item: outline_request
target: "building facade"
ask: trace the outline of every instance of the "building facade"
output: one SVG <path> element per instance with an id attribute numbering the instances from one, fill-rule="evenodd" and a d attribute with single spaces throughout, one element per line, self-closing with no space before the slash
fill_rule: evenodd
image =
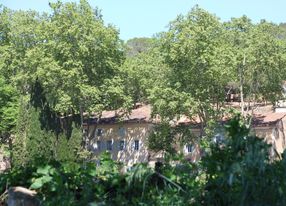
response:
<path id="1" fill-rule="evenodd" d="M 93 152 L 96 156 L 105 151 L 109 151 L 113 159 L 120 162 L 129 167 L 137 163 L 148 162 L 152 164 L 157 161 L 162 159 L 163 155 L 162 153 L 155 153 L 148 150 L 148 137 L 158 120 L 151 118 L 151 105 L 141 105 L 134 109 L 133 109 L 129 115 L 123 115 L 119 120 L 117 117 L 116 111 L 107 111 L 103 112 L 100 119 L 94 117 L 87 123 L 85 123 L 89 139 L 88 144 L 88 149 Z M 286 147 L 285 131 L 286 113 L 278 113 L 271 112 L 264 114 L 254 114 L 252 121 L 252 131 L 258 136 L 265 139 L 265 141 L 272 144 L 272 153 L 274 154 L 276 151 L 281 154 Z M 178 152 L 184 154 L 186 158 L 193 162 L 199 160 L 202 154 L 199 145 L 194 143 L 183 145 L 178 144 L 175 146 Z M 176 123 L 188 125 L 195 124 L 186 118 L 182 118 Z M 200 132 L 199 128 L 194 127 L 192 130 L 194 136 L 199 136 Z"/>

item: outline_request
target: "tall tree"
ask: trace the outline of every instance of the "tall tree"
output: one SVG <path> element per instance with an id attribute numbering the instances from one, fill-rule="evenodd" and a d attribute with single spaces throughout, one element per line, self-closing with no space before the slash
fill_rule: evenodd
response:
<path id="1" fill-rule="evenodd" d="M 231 77 L 228 67 L 230 58 L 228 52 L 230 48 L 227 47 L 224 30 L 218 18 L 195 6 L 186 16 L 178 16 L 176 20 L 172 22 L 169 27 L 169 31 L 162 35 L 162 51 L 166 62 L 171 69 L 171 73 L 169 77 L 170 87 L 177 92 L 186 94 L 193 100 L 192 109 L 190 107 L 188 117 L 198 115 L 201 120 L 203 126 L 209 119 L 216 118 L 225 99 L 225 85 L 230 81 Z"/>
<path id="2" fill-rule="evenodd" d="M 267 22 L 263 20 L 255 27 L 250 38 L 251 47 L 249 54 L 251 58 L 249 62 L 251 68 L 248 76 L 245 77 L 249 79 L 249 83 L 248 81 L 250 91 L 249 93 L 250 99 L 252 95 L 252 101 L 257 101 L 259 97 L 271 102 L 274 106 L 277 100 L 281 99 L 282 91 L 282 85 L 286 77 L 285 73 L 286 65 L 285 51 L 286 47 L 285 40 L 280 38 L 283 34 L 277 25 Z"/>
<path id="3" fill-rule="evenodd" d="M 105 83 L 106 79 L 111 79 L 116 76 L 119 66 L 123 59 L 123 54 L 121 42 L 119 39 L 117 30 L 110 26 L 104 26 L 102 18 L 98 11 L 91 8 L 86 1 L 82 0 L 78 5 L 74 3 L 68 3 L 64 4 L 60 3 L 50 4 L 53 10 L 50 20 L 45 22 L 42 27 L 44 41 L 40 46 L 31 51 L 31 57 L 30 68 L 36 68 L 36 72 L 31 75 L 39 79 L 45 90 L 47 99 L 54 108 L 58 111 L 70 113 L 73 112 L 97 110 L 101 103 L 101 92 L 100 87 Z"/>
<path id="4" fill-rule="evenodd" d="M 14 87 L 6 82 L 3 77 L 0 76 L 0 137 L 4 139 L 6 139 L 7 135 L 9 136 L 11 133 L 16 124 L 17 115 L 18 107 L 18 96 L 17 92 Z"/>
<path id="5" fill-rule="evenodd" d="M 123 42 L 119 38 L 118 31 L 112 25 L 105 26 L 101 15 L 98 9 L 93 9 L 86 0 L 82 0 L 78 3 L 63 3 L 59 1 L 56 3 L 49 3 L 52 10 L 50 15 L 45 13 L 41 14 L 33 11 L 13 11 L 0 7 L 0 52 L 0 70 L 7 82 L 17 87 L 20 94 L 24 99 L 28 98 L 33 103 L 37 103 L 37 110 L 39 110 L 42 122 L 46 129 L 51 129 L 59 131 L 57 126 L 52 125 L 50 121 L 57 124 L 59 119 L 54 115 L 60 116 L 80 114 L 82 124 L 84 117 L 84 112 L 90 113 L 95 112 L 99 114 L 106 109 L 117 109 L 128 110 L 131 106 L 131 99 L 126 93 L 126 89 L 120 74 L 119 68 L 125 59 Z M 87 142 L 87 137 L 85 134 L 83 141 Z M 37 87 L 42 89 L 38 94 Z"/>
<path id="6" fill-rule="evenodd" d="M 18 111 L 19 102 L 18 99 L 18 94 L 15 88 L 11 85 L 6 82 L 2 76 L 1 74 L 0 77 L 0 153 L 3 153 L 2 149 L 7 151 L 11 151 L 12 149 L 13 139 L 13 135 L 15 131 L 16 121 L 17 123 Z"/>
<path id="7" fill-rule="evenodd" d="M 96 9 L 92 9 L 86 0 L 82 0 L 78 3 L 50 3 L 52 14 L 41 14 L 31 11 L 19 11 L 1 10 L 1 19 L 5 20 L 1 26 L 9 31 L 2 35 L 6 38 L 0 39 L 2 45 L 1 49 L 5 51 L 0 61 L 1 65 L 0 69 L 8 80 L 16 85 L 21 95 L 33 96 L 35 85 L 38 84 L 44 89 L 42 93 L 45 97 L 41 110 L 45 110 L 48 106 L 52 112 L 56 112 L 61 115 L 68 114 L 81 114 L 81 122 L 83 122 L 83 112 L 95 112 L 99 113 L 106 109 L 130 108 L 131 103 L 130 98 L 126 95 L 122 79 L 120 79 L 119 68 L 124 59 L 124 49 L 122 41 L 119 38 L 118 31 L 113 27 L 109 25 L 105 26 L 100 12 Z"/>
<path id="8" fill-rule="evenodd" d="M 239 82 L 240 87 L 241 105 L 241 111 L 244 112 L 246 106 L 244 102 L 245 97 L 249 102 L 255 102 L 260 99 L 270 101 L 274 104 L 281 97 L 282 87 L 282 82 L 285 78 L 285 57 L 284 53 L 285 49 L 285 42 L 283 38 L 282 32 L 277 25 L 272 24 L 262 20 L 259 24 L 252 24 L 250 20 L 245 16 L 239 18 L 234 18 L 225 24 L 228 35 L 227 34 L 232 50 L 233 58 L 231 62 L 232 64 L 233 72 L 237 74 L 234 80 L 235 81 Z"/>
<path id="9" fill-rule="evenodd" d="M 245 16 L 244 16 L 240 18 L 234 18 L 230 21 L 232 22 L 225 23 L 225 27 L 228 33 L 227 32 L 227 37 L 232 48 L 233 56 L 232 63 L 235 75 L 236 73 L 237 75 L 237 81 L 239 82 L 239 86 L 241 102 L 241 110 L 242 114 L 244 113 L 244 109 L 245 105 L 244 103 L 245 91 L 244 93 L 245 87 L 245 75 L 247 68 L 246 61 L 249 57 L 248 55 L 247 57 L 248 50 L 250 47 L 249 39 L 251 28 L 252 30 L 253 26 L 250 19 L 249 19 Z M 235 78 L 234 81 L 236 80 Z"/>
<path id="10" fill-rule="evenodd" d="M 96 111 L 109 105 L 102 105 L 101 101 L 104 96 L 101 90 L 101 86 L 107 83 L 109 84 L 108 79 L 118 78 L 118 69 L 124 59 L 123 45 L 118 35 L 118 31 L 112 26 L 105 26 L 99 11 L 91 8 L 87 1 L 81 0 L 79 4 L 73 3 L 63 3 L 59 2 L 50 4 L 52 11 L 51 15 L 44 14 L 40 15 L 32 11 L 28 12 L 20 11 L 7 13 L 5 9 L 2 12 L 5 20 L 8 15 L 8 26 L 10 31 L 5 41 L 8 41 L 6 55 L 1 59 L 3 63 L 1 70 L 5 73 L 7 77 L 13 76 L 12 80 L 17 84 L 22 94 L 30 93 L 36 81 L 42 85 L 48 102 L 53 109 L 62 113 L 75 113 L 81 111 Z"/>

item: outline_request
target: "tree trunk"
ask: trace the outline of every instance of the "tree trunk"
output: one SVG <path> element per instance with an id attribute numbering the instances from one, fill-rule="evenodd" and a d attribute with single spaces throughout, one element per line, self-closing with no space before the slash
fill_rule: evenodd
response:
<path id="1" fill-rule="evenodd" d="M 241 67 L 240 68 L 240 88 L 241 104 L 241 113 L 243 117 L 244 115 L 244 92 L 243 88 L 244 80 L 243 74 L 244 76 L 243 72 L 244 73 L 245 62 L 246 58 L 244 53 L 244 55 L 243 62 Z"/>
<path id="2" fill-rule="evenodd" d="M 204 134 L 206 119 L 207 119 L 206 116 L 207 116 L 204 112 L 202 108 L 201 111 L 199 115 L 200 123 L 200 136 L 201 138 Z"/>
<path id="3" fill-rule="evenodd" d="M 83 109 L 81 104 L 80 106 L 80 118 L 81 128 L 83 136 L 82 139 L 83 137 L 83 143 L 82 144 L 84 149 L 88 148 L 87 147 L 87 140 L 86 142 L 87 138 L 86 139 L 87 135 L 83 126 L 83 117 L 84 119 L 83 114 Z"/>

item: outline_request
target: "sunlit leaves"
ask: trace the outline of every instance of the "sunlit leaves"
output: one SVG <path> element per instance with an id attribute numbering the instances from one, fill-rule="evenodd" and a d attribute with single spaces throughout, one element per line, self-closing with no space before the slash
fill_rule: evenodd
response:
<path id="1" fill-rule="evenodd" d="M 0 63 L 2 66 L 1 70 L 10 81 L 17 86 L 21 94 L 29 94 L 33 85 L 37 81 L 42 85 L 49 105 L 55 110 L 60 113 L 64 113 L 79 112 L 80 107 L 86 111 L 90 111 L 94 109 L 103 109 L 100 98 L 102 97 L 100 87 L 106 83 L 105 79 L 111 79 L 118 74 L 118 68 L 123 60 L 123 46 L 118 36 L 118 32 L 113 26 L 105 26 L 100 13 L 97 9 L 92 9 L 86 0 L 79 3 L 51 3 L 52 14 L 50 15 L 33 12 L 2 10 L 1 17 L 4 23 L 0 25 L 9 31 L 6 35 L 2 35 L 6 38 L 1 40 L 1 47 L 0 49 L 4 51 Z"/>
<path id="2" fill-rule="evenodd" d="M 231 78 L 231 74 L 229 71 L 228 62 L 230 58 L 228 53 L 229 49 L 225 43 L 225 33 L 222 26 L 217 17 L 208 13 L 202 9 L 195 7 L 185 16 L 180 16 L 170 24 L 168 32 L 162 34 L 162 51 L 164 58 L 170 69 L 169 81 L 172 89 L 183 94 L 186 93 L 191 98 L 193 103 L 189 110 L 189 116 L 192 116 L 196 114 L 200 116 L 205 120 L 211 117 L 208 111 L 213 109 L 215 104 L 220 105 L 224 100 L 224 88 L 225 86 Z M 192 106 L 200 109 L 198 110 L 192 110 Z"/>

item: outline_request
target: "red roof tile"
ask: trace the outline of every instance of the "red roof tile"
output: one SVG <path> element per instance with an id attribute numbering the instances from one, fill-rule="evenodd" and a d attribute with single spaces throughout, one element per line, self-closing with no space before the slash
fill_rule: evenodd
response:
<path id="1" fill-rule="evenodd" d="M 138 107 L 134 109 L 133 108 L 129 114 L 124 114 L 121 112 L 117 111 L 117 115 L 115 111 L 103 111 L 102 114 L 101 119 L 101 123 L 114 123 L 118 121 L 119 118 L 125 122 L 155 122 L 153 118 L 151 116 L 152 109 L 151 105 L 146 105 L 142 104 L 144 105 L 137 105 Z M 267 113 L 254 113 L 253 115 L 252 122 L 253 126 L 263 126 L 270 125 L 275 123 L 286 116 L 286 113 L 279 113 L 269 112 Z M 200 120 L 197 116 L 191 119 L 187 116 L 183 116 L 177 120 L 175 124 L 192 124 L 196 125 L 200 124 Z M 223 117 L 221 121 L 225 122 L 230 118 L 228 117 Z"/>
<path id="2" fill-rule="evenodd" d="M 137 108 L 132 110 L 130 114 L 124 117 L 125 122 L 126 121 L 135 120 L 135 121 L 137 120 L 152 121 L 151 114 L 151 106 L 149 105 L 143 105 Z"/>
<path id="3" fill-rule="evenodd" d="M 149 105 L 141 105 L 136 108 L 131 110 L 130 113 L 128 113 L 126 114 L 119 110 L 115 111 L 116 110 L 110 111 L 103 111 L 100 117 L 100 123 L 115 123 L 119 121 L 120 120 L 126 122 L 139 122 L 137 121 L 144 122 L 152 122 L 151 113 L 151 106 Z M 94 115 L 92 119 L 96 120 L 95 121 L 89 121 L 91 124 L 97 122 L 96 119 L 98 118 L 98 115 Z"/>
<path id="4" fill-rule="evenodd" d="M 267 113 L 265 114 L 261 113 L 257 113 L 253 115 L 253 121 L 252 119 L 253 125 L 254 126 L 259 126 L 270 125 L 275 123 L 280 120 L 286 116 L 286 113 L 278 113 L 270 112 L 272 113 Z"/>

